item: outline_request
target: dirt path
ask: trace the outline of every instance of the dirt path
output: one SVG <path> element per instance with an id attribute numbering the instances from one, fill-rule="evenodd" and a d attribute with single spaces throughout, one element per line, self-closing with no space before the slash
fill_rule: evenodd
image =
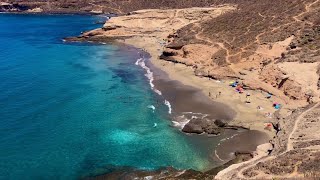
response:
<path id="1" fill-rule="evenodd" d="M 293 144 L 292 137 L 296 130 L 297 130 L 299 122 L 302 120 L 300 119 L 303 119 L 305 115 L 319 105 L 320 105 L 320 102 L 316 104 L 311 108 L 301 114 L 296 120 L 293 128 L 291 133 L 290 133 L 288 137 L 287 148 L 286 152 L 287 152 L 294 149 L 293 146 Z"/>
<path id="2" fill-rule="evenodd" d="M 314 1 L 314 2 L 307 5 L 305 5 L 305 11 L 301 13 L 296 16 L 293 17 L 294 20 L 299 22 L 303 22 L 298 18 L 301 16 L 309 12 L 310 12 L 310 7 L 315 4 L 319 2 L 319 0 L 318 0 Z"/>
<path id="3" fill-rule="evenodd" d="M 202 30 L 196 34 L 195 37 L 196 39 L 201 40 L 207 42 L 212 45 L 216 45 L 215 44 L 219 46 L 222 49 L 226 51 L 226 60 L 229 64 L 230 63 L 229 60 L 230 55 L 229 51 L 224 45 L 224 43 L 214 42 L 210 39 L 206 37 L 200 35 L 203 33 L 203 29 L 200 28 L 202 27 L 197 23 L 193 24 L 201 29 Z"/>

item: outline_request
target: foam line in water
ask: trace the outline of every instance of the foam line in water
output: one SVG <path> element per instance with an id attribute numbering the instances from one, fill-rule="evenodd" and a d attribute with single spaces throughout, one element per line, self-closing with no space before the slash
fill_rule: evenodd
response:
<path id="1" fill-rule="evenodd" d="M 169 101 L 165 100 L 165 104 L 168 108 L 168 113 L 171 114 L 172 113 L 172 109 L 171 105 Z"/>
<path id="2" fill-rule="evenodd" d="M 152 90 L 159 95 L 162 95 L 162 92 L 160 90 L 156 89 L 154 83 L 153 85 L 154 78 L 153 73 L 150 68 L 146 66 L 145 61 L 145 59 L 143 58 L 139 58 L 135 63 L 135 65 L 139 66 L 146 70 L 146 72 L 145 76 L 149 79 L 149 83 L 151 87 Z M 168 108 L 168 113 L 171 114 L 172 112 L 172 108 L 170 102 L 167 100 L 165 100 L 164 103 Z"/>
<path id="3" fill-rule="evenodd" d="M 183 129 L 185 125 L 189 123 L 190 120 L 186 119 L 183 121 L 178 121 L 180 122 L 174 121 L 172 121 L 174 127 L 178 127 L 181 131 Z"/>
<path id="4" fill-rule="evenodd" d="M 149 83 L 151 87 L 151 89 L 159 95 L 162 95 L 161 91 L 160 91 L 157 89 L 155 87 L 153 83 L 154 80 L 153 73 L 150 69 L 150 68 L 146 66 L 145 61 L 145 59 L 144 58 L 140 58 L 136 61 L 135 65 L 137 65 L 141 67 L 146 70 L 146 72 L 145 76 L 149 79 Z"/>
<path id="5" fill-rule="evenodd" d="M 224 161 L 225 160 L 221 159 L 217 153 L 217 150 L 215 150 L 215 155 L 220 161 Z"/>
<path id="6" fill-rule="evenodd" d="M 152 112 L 154 112 L 156 108 L 155 107 L 154 105 L 148 105 L 150 106 L 146 106 L 154 111 Z"/>
<path id="7" fill-rule="evenodd" d="M 190 121 L 190 120 L 199 118 L 203 119 L 207 117 L 208 116 L 210 115 L 206 114 L 190 112 L 183 112 L 181 113 L 182 115 L 176 117 L 175 120 L 176 121 L 172 121 L 173 125 L 174 126 L 180 128 L 178 129 L 183 129 L 185 125 L 189 123 Z"/>

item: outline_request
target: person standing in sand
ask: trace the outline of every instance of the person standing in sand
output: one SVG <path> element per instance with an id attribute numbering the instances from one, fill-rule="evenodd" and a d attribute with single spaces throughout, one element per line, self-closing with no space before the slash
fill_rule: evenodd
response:
<path id="1" fill-rule="evenodd" d="M 251 103 L 250 97 L 246 97 L 246 102 L 247 104 Z"/>

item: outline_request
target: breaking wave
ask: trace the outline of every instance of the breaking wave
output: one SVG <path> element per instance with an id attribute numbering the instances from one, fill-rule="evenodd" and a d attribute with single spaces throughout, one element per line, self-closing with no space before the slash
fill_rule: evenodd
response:
<path id="1" fill-rule="evenodd" d="M 153 73 L 150 69 L 150 68 L 146 66 L 145 61 L 145 59 L 144 58 L 140 58 L 136 61 L 135 65 L 137 65 L 141 67 L 146 70 L 146 72 L 145 76 L 149 79 L 149 83 L 151 87 L 151 89 L 159 95 L 162 95 L 161 91 L 160 91 L 157 89 L 155 87 L 153 83 L 154 79 Z"/>
<path id="2" fill-rule="evenodd" d="M 172 121 L 174 127 L 178 127 L 180 130 L 184 128 L 185 125 L 188 124 L 191 119 L 196 119 L 194 118 L 198 119 L 196 118 L 203 119 L 210 115 L 201 113 L 187 112 L 182 112 L 181 115 L 177 116 L 174 117 L 174 119 L 176 120 Z"/>
<path id="3" fill-rule="evenodd" d="M 169 101 L 165 100 L 165 104 L 168 108 L 168 113 L 171 114 L 172 113 L 172 109 L 171 105 Z"/>
<path id="4" fill-rule="evenodd" d="M 148 78 L 151 89 L 156 93 L 161 96 L 162 94 L 162 92 L 160 90 L 156 89 L 154 83 L 153 85 L 154 78 L 153 73 L 150 68 L 146 66 L 145 61 L 145 59 L 143 58 L 139 58 L 135 63 L 135 65 L 142 67 L 142 68 L 147 71 L 146 72 L 145 76 Z M 171 114 L 172 112 L 172 108 L 170 102 L 167 100 L 165 100 L 164 103 L 168 108 L 168 113 Z"/>

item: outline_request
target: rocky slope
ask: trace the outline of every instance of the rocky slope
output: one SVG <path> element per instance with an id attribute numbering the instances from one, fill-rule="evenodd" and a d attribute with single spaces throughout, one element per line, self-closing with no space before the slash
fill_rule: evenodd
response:
<path id="1" fill-rule="evenodd" d="M 274 140 L 275 148 L 271 155 L 266 155 L 254 160 L 249 161 L 236 166 L 236 164 L 218 173 L 216 177 L 218 179 L 275 179 L 273 178 L 282 179 L 292 178 L 311 179 L 319 179 L 320 175 L 320 138 L 319 134 L 320 108 L 320 104 L 318 103 L 302 109 L 298 109 L 288 117 L 279 119 L 282 129 Z"/>

